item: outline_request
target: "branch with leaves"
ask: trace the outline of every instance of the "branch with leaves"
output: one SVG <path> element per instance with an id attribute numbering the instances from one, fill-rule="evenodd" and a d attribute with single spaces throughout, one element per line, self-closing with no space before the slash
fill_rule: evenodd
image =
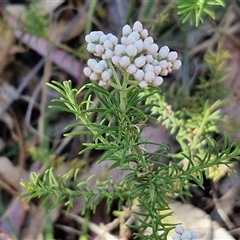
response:
<path id="1" fill-rule="evenodd" d="M 50 107 L 75 114 L 77 123 L 68 127 L 83 126 L 84 130 L 71 134 L 78 135 L 92 135 L 92 142 L 83 143 L 85 147 L 80 154 L 93 149 L 105 150 L 98 162 L 109 160 L 113 162 L 109 169 L 117 168 L 123 171 L 128 171 L 128 175 L 122 175 L 120 182 L 116 184 L 113 179 L 102 180 L 98 179 L 94 187 L 90 187 L 89 183 L 90 179 L 80 182 L 76 182 L 77 171 L 72 170 L 59 178 L 55 177 L 52 169 L 47 170 L 42 178 L 33 172 L 29 182 L 22 181 L 22 185 L 27 190 L 23 197 L 29 200 L 35 197 L 48 197 L 54 195 L 59 199 L 52 207 L 56 207 L 62 201 L 70 210 L 75 200 L 80 197 L 84 198 L 83 214 L 89 206 L 94 210 L 102 199 L 106 199 L 109 211 L 113 200 L 119 200 L 119 210 L 124 204 L 132 210 L 134 205 L 141 211 L 132 211 L 132 215 L 140 223 L 129 226 L 138 230 L 134 235 L 143 239 L 166 239 L 170 230 L 174 228 L 174 224 L 169 224 L 163 221 L 168 214 L 163 214 L 164 210 L 170 209 L 169 204 L 177 197 L 183 198 L 188 195 L 190 186 L 196 184 L 203 188 L 203 178 L 209 168 L 217 167 L 222 164 L 229 166 L 232 159 L 239 157 L 240 151 L 240 145 L 231 142 L 227 134 L 224 135 L 224 144 L 220 148 L 210 135 L 215 129 L 216 122 L 221 118 L 218 110 L 219 106 L 218 102 L 211 105 L 206 101 L 203 114 L 195 113 L 173 112 L 164 99 L 159 87 L 163 81 L 163 77 L 180 67 L 181 63 L 176 52 L 171 51 L 166 45 L 159 49 L 140 22 L 136 22 L 132 28 L 128 25 L 124 26 L 120 43 L 115 35 L 99 32 L 91 32 L 86 38 L 88 51 L 97 57 L 97 61 L 91 58 L 83 72 L 93 81 L 79 89 L 73 87 L 71 81 L 57 82 L 48 83 L 48 86 L 60 93 L 60 98 L 53 101 L 58 104 Z M 141 133 L 144 127 L 150 120 L 161 121 L 174 133 L 183 150 L 177 154 L 171 154 L 167 145 L 152 143 L 142 138 Z M 158 146 L 157 150 L 151 153 L 146 151 L 146 145 L 153 144 Z M 163 156 L 169 158 L 169 164 L 163 164 L 158 159 Z M 94 107 L 93 97 L 98 97 L 100 104 L 99 108 Z M 152 229 L 151 233 L 146 236 L 145 232 L 146 227 Z M 84 96 L 79 104 L 78 97 L 84 92 Z M 92 116 L 96 116 L 97 121 L 91 122 Z"/>

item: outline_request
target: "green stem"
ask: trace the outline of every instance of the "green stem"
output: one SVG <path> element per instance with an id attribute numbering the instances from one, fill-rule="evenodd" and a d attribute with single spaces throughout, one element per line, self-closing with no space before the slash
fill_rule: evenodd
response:
<path id="1" fill-rule="evenodd" d="M 120 93 L 120 107 L 123 112 L 124 113 L 125 113 L 127 106 L 127 92 L 128 94 L 127 86 L 128 82 L 129 74 L 127 74 L 125 73 L 123 77 L 122 89 L 121 90 L 119 93 Z"/>
<path id="2" fill-rule="evenodd" d="M 209 108 L 208 101 L 205 106 L 203 119 L 202 120 L 200 125 L 199 128 L 198 132 L 196 134 L 193 139 L 191 148 L 194 150 L 195 150 L 198 148 L 197 144 L 198 146 L 199 138 L 200 136 L 204 136 L 204 128 L 207 124 L 208 119 L 211 113 L 210 106 Z"/>
<path id="3" fill-rule="evenodd" d="M 88 16 L 89 20 L 87 22 L 85 30 L 85 36 L 91 32 L 92 26 L 92 19 L 98 2 L 98 0 L 92 0 L 94 1 L 90 1 L 90 4 L 88 12 Z"/>

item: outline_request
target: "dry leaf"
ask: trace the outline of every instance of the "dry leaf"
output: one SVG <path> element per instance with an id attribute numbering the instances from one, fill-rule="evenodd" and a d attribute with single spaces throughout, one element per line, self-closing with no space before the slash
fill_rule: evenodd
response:
<path id="1" fill-rule="evenodd" d="M 15 167 L 9 159 L 5 157 L 0 157 L 0 178 L 4 180 L 9 184 L 15 188 L 15 189 L 19 189 L 20 187 L 19 183 L 23 173 L 23 172 L 24 171 L 17 167 Z"/>

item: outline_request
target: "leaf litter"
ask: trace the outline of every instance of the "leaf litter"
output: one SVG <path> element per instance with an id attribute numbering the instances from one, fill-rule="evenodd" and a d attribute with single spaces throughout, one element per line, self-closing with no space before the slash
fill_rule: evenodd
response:
<path id="1" fill-rule="evenodd" d="M 231 53 L 231 57 L 228 61 L 229 76 L 224 83 L 229 90 L 229 94 L 225 97 L 230 101 L 222 109 L 224 114 L 228 116 L 228 120 L 221 126 L 221 131 L 228 131 L 233 139 L 239 139 L 239 62 L 240 54 L 239 35 L 240 23 L 239 18 L 240 6 L 236 3 L 229 4 L 224 12 L 220 13 L 219 20 L 214 23 L 208 21 L 199 28 L 181 29 L 176 23 L 179 17 L 171 12 L 174 7 L 173 3 L 166 4 L 155 1 L 152 6 L 146 1 L 100 1 L 97 5 L 94 13 L 87 11 L 91 6 L 91 1 L 55 1 L 40 1 L 38 6 L 43 16 L 47 17 L 49 24 L 45 35 L 36 36 L 29 30 L 26 15 L 29 5 L 25 4 L 16 5 L 9 1 L 0 5 L 1 18 L 0 23 L 0 52 L 0 120 L 1 124 L 0 135 L 0 184 L 1 212 L 0 239 L 46 239 L 50 236 L 54 239 L 77 239 L 82 233 L 82 226 L 88 224 L 89 230 L 89 239 L 132 239 L 132 232 L 128 229 L 122 232 L 118 230 L 123 219 L 103 212 L 106 207 L 104 200 L 94 214 L 89 211 L 89 222 L 79 216 L 83 204 L 82 199 L 77 199 L 69 215 L 65 215 L 63 205 L 48 213 L 44 207 L 39 208 L 43 199 L 37 199 L 31 202 L 24 202 L 17 198 L 22 192 L 19 182 L 21 178 L 28 179 L 31 172 L 43 173 L 45 169 L 51 166 L 57 166 L 58 174 L 63 174 L 72 168 L 81 168 L 81 179 L 86 179 L 93 174 L 107 179 L 110 175 L 118 183 L 120 172 L 115 169 L 107 171 L 108 162 L 96 164 L 102 152 L 92 152 L 79 157 L 78 152 L 83 148 L 82 144 L 86 139 L 68 137 L 64 139 L 62 135 L 65 131 L 65 126 L 74 122 L 73 116 L 56 112 L 47 108 L 51 100 L 57 94 L 46 88 L 44 83 L 52 79 L 62 81 L 68 79 L 72 79 L 75 85 L 81 87 L 86 81 L 83 76 L 82 69 L 88 56 L 85 49 L 84 36 L 92 28 L 107 32 L 111 31 L 116 35 L 127 20 L 143 20 L 145 24 L 153 33 L 159 44 L 167 44 L 187 56 L 187 60 L 191 59 L 189 70 L 192 77 L 189 81 L 188 87 L 193 89 L 199 75 L 207 74 L 203 66 L 203 54 L 216 49 L 218 42 L 222 43 L 224 49 Z M 218 182 L 206 181 L 205 190 L 197 189 L 192 191 L 193 197 L 187 199 L 187 203 L 175 202 L 172 208 L 178 213 L 175 220 L 186 223 L 190 229 L 195 227 L 191 225 L 197 219 L 202 222 L 197 224 L 202 226 L 196 229 L 204 239 L 240 239 L 239 196 L 239 167 L 236 163 L 236 176 L 229 175 L 226 171 Z M 172 150 L 176 152 L 178 147 L 166 129 L 156 123 L 152 123 L 143 130 L 143 136 L 154 142 L 169 144 Z M 183 71 L 181 76 L 173 74 L 169 80 L 169 89 L 173 82 L 185 76 Z M 189 53 L 185 52 L 182 35 L 187 34 Z M 148 145 L 148 151 L 154 151 L 154 146 Z M 58 199 L 50 198 L 48 204 Z"/>

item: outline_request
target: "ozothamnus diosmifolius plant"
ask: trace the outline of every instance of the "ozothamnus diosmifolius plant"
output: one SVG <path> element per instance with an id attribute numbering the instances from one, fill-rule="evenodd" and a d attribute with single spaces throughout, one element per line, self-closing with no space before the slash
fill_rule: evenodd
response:
<path id="1" fill-rule="evenodd" d="M 61 177 L 57 179 L 54 175 L 53 169 L 48 169 L 42 178 L 34 172 L 30 177 L 30 182 L 21 181 L 27 193 L 23 195 L 27 200 L 42 196 L 48 198 L 53 195 L 57 196 L 57 201 L 52 207 L 56 207 L 59 203 L 64 202 L 68 210 L 73 206 L 75 200 L 80 197 L 84 198 L 83 215 L 88 207 L 94 210 L 100 201 L 105 198 L 109 211 L 113 200 L 118 200 L 120 209 L 124 205 L 129 208 L 137 223 L 128 226 L 135 229 L 135 236 L 141 239 L 166 239 L 170 230 L 174 228 L 174 224 L 168 223 L 163 220 L 169 215 L 170 204 L 174 198 L 189 195 L 189 187 L 196 184 L 202 188 L 205 170 L 223 164 L 228 165 L 231 159 L 239 156 L 240 147 L 230 142 L 228 135 L 224 135 L 224 145 L 221 149 L 208 133 L 214 131 L 214 127 L 208 123 L 219 119 L 219 112 L 214 112 L 215 108 L 209 110 L 207 102 L 199 133 L 197 129 L 191 133 L 187 132 L 191 129 L 190 121 L 184 123 L 185 119 L 170 113 L 172 109 L 167 106 L 159 87 L 163 81 L 163 77 L 182 66 L 176 51 L 172 51 L 166 46 L 159 48 L 142 24 L 138 21 L 131 26 L 127 25 L 123 27 L 120 40 L 112 34 L 105 34 L 100 31 L 91 32 L 86 38 L 88 51 L 97 58 L 88 60 L 84 73 L 92 81 L 79 89 L 73 88 L 71 81 L 58 82 L 54 81 L 48 85 L 60 93 L 61 97 L 53 101 L 59 105 L 51 106 L 63 111 L 70 112 L 76 116 L 77 123 L 68 127 L 81 126 L 84 130 L 71 134 L 78 135 L 92 135 L 92 141 L 84 144 L 85 148 L 81 153 L 92 150 L 100 150 L 105 151 L 97 162 L 112 161 L 111 169 L 117 168 L 123 173 L 120 182 L 115 182 L 114 179 L 98 180 L 94 189 L 88 185 L 91 177 L 86 181 L 76 182 L 78 171 L 72 170 Z M 150 120 L 163 122 L 177 137 L 184 151 L 178 154 L 171 153 L 166 145 L 149 142 L 143 139 L 141 133 Z M 177 230 L 174 239 L 181 239 L 182 234 L 187 239 L 197 239 L 196 234 Z M 193 143 L 181 142 L 181 134 L 191 134 Z M 148 152 L 145 147 L 149 144 L 155 144 L 159 148 L 154 152 Z M 204 146 L 205 154 L 198 156 L 196 148 Z M 169 164 L 163 163 L 158 159 L 162 157 L 169 158 Z M 96 107 L 94 100 L 95 96 L 99 101 L 101 107 Z M 69 187 L 71 181 L 75 182 L 75 190 Z M 84 97 L 79 104 L 78 96 L 84 93 Z"/>

